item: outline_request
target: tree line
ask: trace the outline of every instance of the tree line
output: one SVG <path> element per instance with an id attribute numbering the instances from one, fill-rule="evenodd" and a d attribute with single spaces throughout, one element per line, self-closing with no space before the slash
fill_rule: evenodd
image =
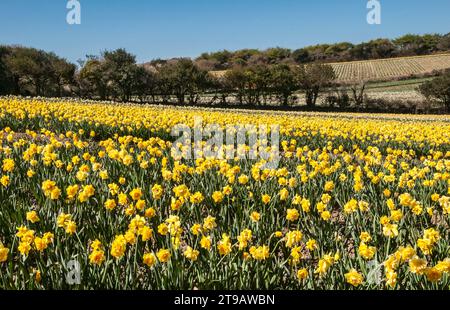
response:
<path id="1" fill-rule="evenodd" d="M 437 34 L 430 34 L 420 35 L 408 34 L 392 40 L 383 38 L 357 44 L 353 44 L 349 42 L 342 42 L 334 44 L 322 44 L 310 46 L 294 50 L 278 47 L 269 49 L 262 51 L 255 49 L 244 49 L 232 52 L 227 50 L 209 53 L 204 53 L 195 60 L 200 67 L 209 70 L 227 70 L 237 66 L 248 66 L 260 64 L 266 64 L 266 65 L 283 63 L 288 64 L 300 64 L 320 61 L 321 62 L 339 62 L 389 58 L 394 57 L 425 55 L 450 50 L 450 33 L 445 35 Z"/>
<path id="2" fill-rule="evenodd" d="M 322 92 L 326 91 L 325 102 L 329 107 L 346 108 L 351 107 L 364 108 L 366 83 L 362 82 L 349 85 L 339 85 L 335 80 L 335 74 L 332 66 L 319 62 L 304 64 L 277 63 L 271 64 L 256 64 L 244 66 L 235 66 L 220 74 L 215 74 L 203 68 L 195 61 L 188 58 L 161 60 L 145 64 L 137 64 L 135 56 L 122 49 L 102 52 L 100 56 L 87 56 L 85 60 L 79 62 L 79 68 L 54 54 L 31 48 L 15 46 L 0 46 L 0 95 L 46 96 L 51 97 L 75 96 L 81 98 L 99 100 L 129 101 L 145 103 L 171 103 L 197 105 L 221 105 L 258 106 L 275 105 L 286 107 L 297 104 L 299 91 L 303 94 L 307 107 L 314 108 Z M 430 101 L 441 102 L 450 112 L 449 73 L 421 86 L 418 90 Z"/>
<path id="3" fill-rule="evenodd" d="M 310 107 L 315 106 L 318 96 L 323 88 L 331 85 L 335 78 L 335 73 L 331 66 L 319 63 L 308 65 L 299 65 L 279 64 L 267 65 L 261 64 L 249 66 L 237 66 L 221 74 L 215 74 L 202 68 L 194 61 L 188 58 L 182 58 L 158 61 L 151 64 L 138 65 L 134 56 L 122 49 L 112 51 L 106 51 L 99 57 L 89 57 L 82 67 L 76 78 L 78 83 L 75 89 L 79 96 L 83 97 L 127 101 L 137 100 L 142 102 L 165 103 L 175 102 L 179 104 L 218 104 L 227 105 L 232 104 L 262 106 L 271 103 L 288 106 L 294 102 L 294 92 L 303 91 L 306 97 L 306 104 Z"/>
<path id="4" fill-rule="evenodd" d="M 204 97 L 210 98 L 207 103 L 261 105 L 272 102 L 287 106 L 293 103 L 293 93 L 299 90 L 305 91 L 307 106 L 314 106 L 321 90 L 335 79 L 334 71 L 331 66 L 319 63 L 307 66 L 282 64 L 236 67 L 221 75 L 216 75 L 199 67 L 193 60 L 186 58 L 173 59 L 145 65 L 137 64 L 135 56 L 122 49 L 111 51 L 105 51 L 99 56 L 89 56 L 80 63 L 80 69 L 54 54 L 31 48 L 19 47 L 0 47 L 0 94 L 11 94 L 29 96 L 77 96 L 82 98 L 121 101 L 158 102 L 169 103 L 174 101 L 179 104 L 205 104 Z"/>
<path id="5" fill-rule="evenodd" d="M 30 95 L 37 96 L 61 96 L 66 95 L 70 91 L 69 87 L 75 83 L 76 65 L 70 63 L 54 54 L 32 48 L 0 46 L 0 94 Z"/>

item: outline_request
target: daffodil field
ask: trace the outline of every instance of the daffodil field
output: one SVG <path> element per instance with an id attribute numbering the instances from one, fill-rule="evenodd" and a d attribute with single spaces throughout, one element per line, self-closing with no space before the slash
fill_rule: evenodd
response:
<path id="1" fill-rule="evenodd" d="M 449 221 L 450 216 L 450 116 L 425 116 L 276 112 L 258 112 L 153 106 L 6 97 L 0 100 L 0 289 L 449 289 L 450 281 Z M 175 125 L 182 124 L 192 127 L 198 115 L 211 124 L 278 124 L 280 128 L 280 164 L 276 169 L 263 168 L 262 160 L 227 160 L 204 158 L 175 160 L 170 151 L 174 138 L 169 134 Z M 79 281 L 69 282 L 68 276 L 72 271 L 70 261 L 79 265 Z"/>

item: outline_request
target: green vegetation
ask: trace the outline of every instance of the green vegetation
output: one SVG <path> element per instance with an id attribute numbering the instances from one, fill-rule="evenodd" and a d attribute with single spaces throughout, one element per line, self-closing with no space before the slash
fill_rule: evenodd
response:
<path id="1" fill-rule="evenodd" d="M 450 34 L 445 35 L 435 34 L 416 35 L 408 34 L 393 40 L 383 38 L 357 44 L 353 44 L 348 42 L 342 42 L 334 44 L 321 44 L 302 48 L 294 50 L 278 47 L 261 51 L 254 49 L 247 49 L 239 50 L 234 52 L 226 50 L 210 53 L 204 53 L 196 59 L 196 63 L 204 69 L 209 71 L 222 70 L 227 70 L 237 66 L 268 65 L 278 63 L 300 64 L 314 62 L 342 62 L 410 56 L 427 55 L 438 52 L 450 51 Z"/>
<path id="2" fill-rule="evenodd" d="M 419 90 L 427 99 L 436 100 L 443 104 L 446 108 L 448 113 L 450 110 L 450 72 L 447 72 L 447 74 L 424 83 L 419 87 Z"/>
<path id="3" fill-rule="evenodd" d="M 382 39 L 356 45 L 345 43 L 315 46 L 294 51 L 278 47 L 263 51 L 248 49 L 233 52 L 225 51 L 202 55 L 195 60 L 184 58 L 157 60 L 144 64 L 137 64 L 135 56 L 123 49 L 102 52 L 100 56 L 88 56 L 79 62 L 79 68 L 54 54 L 32 48 L 16 46 L 0 46 L 0 95 L 11 95 L 57 97 L 78 97 L 86 99 L 128 102 L 201 105 L 253 107 L 276 106 L 285 108 L 305 105 L 309 109 L 314 109 L 319 103 L 334 108 L 368 109 L 373 106 L 386 112 L 404 105 L 386 103 L 393 100 L 399 103 L 403 99 L 395 96 L 379 97 L 384 92 L 409 92 L 420 97 L 416 89 L 422 84 L 430 81 L 429 76 L 442 74 L 442 70 L 450 67 L 450 54 L 445 54 L 347 62 L 323 63 L 330 60 L 335 61 L 426 54 L 442 51 L 448 48 L 448 36 L 434 35 L 415 36 L 408 35 L 395 40 Z M 431 92 L 439 90 L 429 86 L 430 92 L 420 91 L 424 95 L 417 100 L 406 99 L 411 111 L 417 111 L 417 101 L 426 101 L 429 107 L 437 105 L 446 106 L 446 101 Z M 379 94 L 374 98 L 367 98 L 367 91 Z M 410 80 L 391 80 L 416 76 Z M 349 57 L 342 57 L 347 50 Z M 218 72 L 210 69 L 226 69 Z M 322 50 L 323 55 L 317 51 Z"/>
<path id="4" fill-rule="evenodd" d="M 385 91 L 409 91 L 416 90 L 417 87 L 423 83 L 429 81 L 433 79 L 433 77 L 429 77 L 425 78 L 415 78 L 403 80 L 390 81 L 382 82 L 373 82 L 367 84 L 367 90 L 374 91 L 384 92 Z"/>

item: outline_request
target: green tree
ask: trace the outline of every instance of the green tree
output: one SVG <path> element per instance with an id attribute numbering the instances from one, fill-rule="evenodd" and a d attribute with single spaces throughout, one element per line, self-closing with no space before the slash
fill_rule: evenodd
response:
<path id="1" fill-rule="evenodd" d="M 80 71 L 78 75 L 78 79 L 80 91 L 80 95 L 83 97 L 93 98 L 96 96 L 98 96 L 100 100 L 105 100 L 109 97 L 108 81 L 108 77 L 106 73 L 106 67 L 102 61 L 97 58 L 93 57 L 89 57 Z"/>
<path id="2" fill-rule="evenodd" d="M 294 69 L 289 66 L 285 64 L 276 65 L 271 67 L 270 72 L 271 86 L 274 92 L 279 99 L 280 103 L 284 106 L 289 106 L 289 100 L 294 92 L 298 87 L 296 80 Z"/>
<path id="3" fill-rule="evenodd" d="M 26 95 L 45 96 L 61 96 L 64 92 L 66 87 L 69 94 L 71 92 L 70 87 L 73 83 L 74 74 L 76 69 L 75 65 L 68 62 L 64 59 L 59 57 L 55 54 L 32 48 L 20 47 L 12 47 L 7 49 L 3 48 L 1 61 L 8 80 L 12 83 L 14 90 L 8 90 L 14 93 L 18 93 Z"/>
<path id="4" fill-rule="evenodd" d="M 420 85 L 418 89 L 421 94 L 429 100 L 435 100 L 441 103 L 445 107 L 446 111 L 450 113 L 450 70 L 447 73 L 430 81 L 428 81 Z"/>
<path id="5" fill-rule="evenodd" d="M 191 59 L 183 58 L 168 63 L 160 68 L 159 72 L 160 76 L 160 86 L 162 91 L 166 96 L 170 94 L 176 97 L 179 104 L 185 104 L 187 97 L 190 103 L 196 103 L 199 99 L 199 93 L 203 92 L 208 86 L 208 81 L 207 72 L 199 69 Z"/>
<path id="6" fill-rule="evenodd" d="M 286 48 L 277 47 L 275 48 L 271 48 L 267 49 L 264 53 L 266 56 L 270 64 L 275 64 L 279 63 L 288 58 L 291 56 L 291 50 Z"/>
<path id="7" fill-rule="evenodd" d="M 138 73 L 138 69 L 135 56 L 129 53 L 123 48 L 112 51 L 105 51 L 102 56 L 103 56 L 105 69 L 107 77 L 110 83 L 110 87 L 114 95 L 119 97 L 123 101 L 130 101 L 133 91 L 133 86 L 136 76 Z"/>
<path id="8" fill-rule="evenodd" d="M 74 64 L 68 62 L 64 59 L 60 58 L 55 55 L 52 55 L 51 60 L 51 64 L 53 68 L 53 77 L 54 85 L 56 89 L 55 92 L 58 96 L 62 96 L 65 92 L 65 87 L 69 88 L 68 93 L 71 93 L 70 86 L 74 85 L 74 79 L 76 68 Z"/>
<path id="9" fill-rule="evenodd" d="M 227 87 L 226 88 L 230 89 L 230 90 L 235 92 L 235 96 L 238 102 L 241 106 L 244 102 L 244 97 L 246 90 L 247 81 L 247 77 L 243 68 L 241 67 L 236 67 L 226 72 L 224 78 L 224 83 Z"/>
<path id="10" fill-rule="evenodd" d="M 11 94 L 15 94 L 17 91 L 17 85 L 15 85 L 14 81 L 13 76 L 6 62 L 6 58 L 10 55 L 11 51 L 12 50 L 8 47 L 4 46 L 0 46 L 0 95 Z"/>
<path id="11" fill-rule="evenodd" d="M 138 66 L 135 73 L 134 77 L 133 86 L 133 95 L 137 96 L 141 102 L 146 101 L 146 97 L 149 96 L 151 97 L 153 102 L 156 102 L 155 98 L 157 90 L 157 78 L 155 73 L 147 69 L 143 66 Z"/>
<path id="12" fill-rule="evenodd" d="M 310 55 L 308 50 L 304 48 L 300 49 L 298 49 L 293 52 L 292 55 L 293 60 L 297 63 L 300 64 L 306 63 L 311 61 Z"/>
<path id="13" fill-rule="evenodd" d="M 230 61 L 232 66 L 245 66 L 247 65 L 249 60 L 256 55 L 261 54 L 260 50 L 254 49 L 243 49 L 235 52 L 233 54 Z"/>
<path id="14" fill-rule="evenodd" d="M 442 36 L 437 46 L 440 50 L 446 51 L 450 50 L 450 33 L 449 33 L 444 36 Z"/>
<path id="15" fill-rule="evenodd" d="M 47 87 L 52 77 L 53 71 L 50 60 L 45 53 L 46 52 L 31 48 L 13 47 L 11 55 L 6 59 L 7 65 L 16 79 L 22 94 L 29 94 L 39 96 L 44 95 L 47 91 Z"/>
<path id="16" fill-rule="evenodd" d="M 249 67 L 245 69 L 246 81 L 246 86 L 245 97 L 246 102 L 250 105 L 265 105 L 267 102 L 267 98 L 269 93 L 271 80 L 270 75 L 269 67 L 266 65 L 255 65 Z"/>
<path id="17" fill-rule="evenodd" d="M 342 57 L 343 54 L 351 50 L 354 46 L 354 45 L 348 42 L 340 42 L 342 43 L 337 43 L 329 46 L 325 51 L 325 53 L 327 56 L 337 58 Z"/>
<path id="18" fill-rule="evenodd" d="M 217 70 L 226 69 L 229 67 L 231 58 L 232 58 L 233 54 L 232 52 L 225 50 L 220 51 L 211 53 L 204 53 L 199 57 L 195 60 L 197 61 L 202 60 L 208 60 L 213 62 L 214 63 Z"/>
<path id="19" fill-rule="evenodd" d="M 441 38 L 441 36 L 437 34 L 428 34 L 421 36 L 422 35 L 407 34 L 392 41 L 404 54 L 413 55 L 418 55 L 430 53 L 437 50 L 437 46 Z"/>
<path id="20" fill-rule="evenodd" d="M 335 78 L 335 74 L 333 69 L 330 65 L 320 64 L 315 63 L 310 65 L 302 65 L 299 69 L 297 75 L 297 79 L 299 88 L 305 92 L 306 101 L 307 107 L 316 107 L 316 102 L 321 90 L 326 86 L 330 84 Z"/>

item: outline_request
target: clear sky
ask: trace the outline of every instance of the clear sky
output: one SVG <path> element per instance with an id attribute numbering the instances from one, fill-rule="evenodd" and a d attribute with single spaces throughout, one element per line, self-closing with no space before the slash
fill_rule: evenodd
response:
<path id="1" fill-rule="evenodd" d="M 156 58 L 166 58 L 182 56 L 196 57 L 203 52 L 227 49 L 282 47 L 297 48 L 312 44 L 345 41 L 356 43 L 379 37 L 393 38 L 408 33 L 450 33 L 450 0 L 380 0 L 382 7 L 382 25 L 370 25 L 366 23 L 367 0 L 145 0 L 81 0 L 81 25 L 66 24 L 67 0 L 0 0 L 0 44 L 18 44 L 52 51 L 74 62 L 88 54 L 99 54 L 101 50 L 123 47 L 136 55 L 139 63 Z"/>

